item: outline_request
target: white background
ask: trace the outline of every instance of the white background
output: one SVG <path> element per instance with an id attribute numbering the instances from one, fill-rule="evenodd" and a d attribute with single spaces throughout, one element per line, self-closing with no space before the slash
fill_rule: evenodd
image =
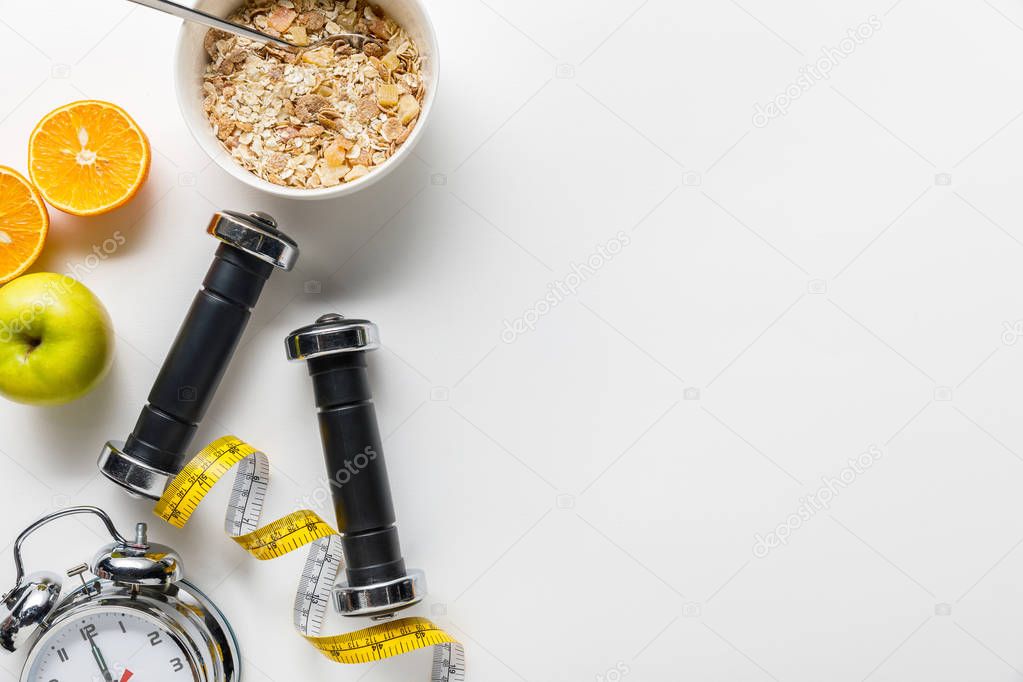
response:
<path id="1" fill-rule="evenodd" d="M 196 445 L 231 431 L 269 452 L 276 471 L 270 512 L 284 513 L 322 486 L 321 454 L 306 368 L 284 362 L 283 336 L 328 310 L 376 320 L 387 346 L 371 360 L 407 562 L 427 570 L 433 592 L 421 609 L 465 641 L 475 681 L 614 680 L 622 668 L 627 680 L 1018 680 L 1023 678 L 1023 396 L 1021 392 L 1023 312 L 1023 166 L 1023 4 L 1014 0 L 724 1 L 430 0 L 443 51 L 439 107 L 417 155 L 377 186 L 336 203 L 300 204 L 265 199 L 209 164 L 180 121 L 170 78 L 176 21 L 118 1 L 1 2 L 0 162 L 24 170 L 27 136 L 38 119 L 54 106 L 89 96 L 127 107 L 149 134 L 156 155 L 148 185 L 129 207 L 99 219 L 54 218 L 49 244 L 37 268 L 65 272 L 119 229 L 127 243 L 81 277 L 109 307 L 119 339 L 115 369 L 102 388 L 75 404 L 49 410 L 0 404 L 0 537 L 5 544 L 33 517 L 68 503 L 98 503 L 126 526 L 149 511 L 97 477 L 93 463 L 104 441 L 127 434 L 215 248 L 202 229 L 215 208 L 257 208 L 273 213 L 305 249 L 296 273 L 273 276 Z M 221 489 L 184 532 L 155 526 L 153 536 L 182 550 L 194 580 L 213 594 L 238 628 L 250 680 L 426 680 L 427 656 L 347 669 L 323 660 L 290 630 L 291 589 L 302 558 L 257 564 L 221 535 Z M 873 14 L 882 27 L 764 128 L 754 127 L 751 115 Z M 632 241 L 512 344 L 501 342 L 504 321 L 518 318 L 620 230 Z M 881 454 L 823 510 L 798 521 L 787 545 L 755 558 L 755 535 L 771 533 L 854 458 L 875 445 Z M 27 545 L 29 567 L 61 569 L 86 559 L 101 541 L 95 524 L 70 522 Z M 12 678 L 21 661 L 3 658 Z"/>

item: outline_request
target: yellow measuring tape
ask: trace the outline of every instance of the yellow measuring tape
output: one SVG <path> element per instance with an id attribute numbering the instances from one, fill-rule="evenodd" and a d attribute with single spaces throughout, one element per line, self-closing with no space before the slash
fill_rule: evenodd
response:
<path id="1" fill-rule="evenodd" d="M 295 600 L 294 621 L 296 628 L 318 651 L 336 662 L 350 664 L 374 662 L 430 646 L 435 647 L 431 682 L 463 682 L 465 678 L 464 650 L 457 641 L 427 618 L 407 617 L 344 634 L 320 636 L 332 586 L 342 565 L 340 534 L 312 510 L 296 511 L 265 525 L 259 524 L 269 484 L 269 461 L 264 453 L 233 436 L 224 436 L 202 449 L 171 482 L 154 508 L 155 515 L 181 529 L 217 482 L 232 469 L 238 467 L 225 520 L 225 530 L 232 539 L 258 560 L 274 559 L 311 544 Z"/>

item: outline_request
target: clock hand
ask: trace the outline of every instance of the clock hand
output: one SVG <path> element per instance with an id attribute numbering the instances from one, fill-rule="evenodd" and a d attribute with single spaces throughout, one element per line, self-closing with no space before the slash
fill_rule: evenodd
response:
<path id="1" fill-rule="evenodd" d="M 89 637 L 90 646 L 93 656 L 96 661 L 105 682 L 114 682 L 101 651 L 96 644 L 93 638 Z"/>
<path id="2" fill-rule="evenodd" d="M 125 670 L 119 682 L 128 682 L 133 675 L 133 674 L 134 673 L 129 670 Z"/>

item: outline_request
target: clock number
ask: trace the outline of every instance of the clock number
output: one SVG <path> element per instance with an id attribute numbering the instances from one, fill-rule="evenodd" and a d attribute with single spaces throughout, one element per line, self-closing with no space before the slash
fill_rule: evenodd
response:
<path id="1" fill-rule="evenodd" d="M 69 660 L 69 656 L 64 648 L 60 648 L 57 652 L 59 660 L 62 662 L 66 662 Z"/>
<path id="2" fill-rule="evenodd" d="M 183 663 L 182 663 L 180 658 L 176 657 L 170 660 L 171 665 L 173 666 L 173 672 L 177 672 L 183 669 L 184 667 Z"/>
<path id="3" fill-rule="evenodd" d="M 152 646 L 156 646 L 162 643 L 161 635 L 157 630 L 148 634 L 148 637 Z"/>
<path id="4" fill-rule="evenodd" d="M 84 627 L 80 629 L 80 633 L 85 641 L 91 641 L 92 637 L 95 636 L 97 629 L 94 624 L 89 624 Z"/>
<path id="5" fill-rule="evenodd" d="M 118 620 L 118 624 L 123 634 L 127 634 L 127 631 L 123 622 L 123 621 Z"/>

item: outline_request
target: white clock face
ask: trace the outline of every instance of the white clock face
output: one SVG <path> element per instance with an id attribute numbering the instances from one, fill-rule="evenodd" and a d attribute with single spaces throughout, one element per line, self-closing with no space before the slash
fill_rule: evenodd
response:
<path id="1" fill-rule="evenodd" d="M 94 610 L 64 621 L 44 636 L 33 650 L 32 658 L 22 679 L 26 682 L 135 682 L 186 682 L 196 679 L 189 657 L 167 629 L 152 619 L 130 609 Z"/>

